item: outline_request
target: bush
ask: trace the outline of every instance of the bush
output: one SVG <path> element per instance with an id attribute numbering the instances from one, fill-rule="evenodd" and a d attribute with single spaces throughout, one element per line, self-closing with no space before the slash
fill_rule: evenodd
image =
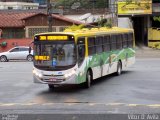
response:
<path id="1" fill-rule="evenodd" d="M 7 45 L 7 41 L 6 43 L 5 41 L 1 43 L 0 46 L 2 47 L 6 47 Z"/>

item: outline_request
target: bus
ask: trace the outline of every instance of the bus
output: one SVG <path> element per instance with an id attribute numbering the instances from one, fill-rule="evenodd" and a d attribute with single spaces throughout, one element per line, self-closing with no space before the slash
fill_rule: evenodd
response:
<path id="1" fill-rule="evenodd" d="M 33 78 L 35 83 L 49 84 L 48 85 L 51 90 L 56 86 L 68 84 L 79 84 L 83 85 L 87 88 L 91 87 L 91 82 L 96 79 L 113 73 L 120 75 L 124 69 L 134 64 L 135 60 L 135 44 L 134 33 L 132 29 L 119 28 L 117 27 L 107 28 L 101 27 L 103 28 L 91 28 L 89 29 L 85 28 L 78 30 L 72 31 L 71 29 L 67 29 L 63 32 L 50 32 L 38 34 L 34 35 L 34 58 L 33 65 L 34 63 L 33 74 Z"/>

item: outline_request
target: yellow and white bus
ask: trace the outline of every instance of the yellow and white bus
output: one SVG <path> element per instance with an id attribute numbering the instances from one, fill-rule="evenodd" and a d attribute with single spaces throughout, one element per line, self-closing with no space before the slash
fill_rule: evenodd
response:
<path id="1" fill-rule="evenodd" d="M 54 89 L 55 85 L 72 84 L 79 84 L 83 83 L 87 89 L 90 87 L 92 81 L 103 76 L 110 74 L 115 73 L 120 76 L 122 70 L 131 65 L 135 63 L 135 46 L 134 33 L 132 29 L 127 29 L 114 27 L 112 28 L 100 28 L 84 29 L 73 31 L 69 29 L 63 32 L 54 32 L 44 33 L 38 34 L 34 36 L 34 63 L 33 74 L 35 83 L 39 83 L 48 84 L 49 88 Z"/>

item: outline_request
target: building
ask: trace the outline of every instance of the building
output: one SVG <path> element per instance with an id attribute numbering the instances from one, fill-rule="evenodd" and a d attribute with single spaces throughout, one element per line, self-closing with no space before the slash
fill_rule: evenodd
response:
<path id="1" fill-rule="evenodd" d="M 33 0 L 0 0 L 0 2 L 33 2 Z"/>
<path id="2" fill-rule="evenodd" d="M 33 0 L 34 3 L 40 3 L 38 4 L 42 5 L 46 4 L 47 0 Z"/>
<path id="3" fill-rule="evenodd" d="M 118 1 L 117 5 L 118 7 L 118 16 L 119 18 L 128 17 L 132 21 L 134 30 L 135 32 L 136 45 L 144 45 L 148 46 L 149 39 L 148 38 L 148 34 L 149 36 L 148 30 L 153 27 L 160 27 L 160 22 L 154 20 L 155 17 L 159 17 L 160 15 L 160 1 L 158 0 L 142 0 L 137 2 L 137 0 L 133 0 L 128 3 L 124 0 L 120 0 L 122 1 Z M 160 41 L 160 38 L 159 39 Z"/>
<path id="4" fill-rule="evenodd" d="M 20 2 L 0 2 L 0 10 L 10 10 L 14 9 L 15 10 L 23 10 L 34 9 L 38 9 L 39 7 L 39 3 L 34 3 Z"/>
<path id="5" fill-rule="evenodd" d="M 25 11 L 21 10 L 23 11 L 0 11 L 0 30 L 2 31 L 2 35 L 0 40 L 0 44 L 5 41 L 6 42 L 8 47 L 1 47 L 0 45 L 0 52 L 5 51 L 9 49 L 14 46 L 21 45 L 27 45 L 31 42 L 34 35 L 38 33 L 47 32 L 48 30 L 48 21 L 47 14 L 44 13 L 46 12 L 34 11 Z M 61 15 L 58 15 L 52 14 L 52 31 L 63 31 L 65 28 L 74 24 L 77 25 L 81 24 L 81 22 L 69 19 Z"/>

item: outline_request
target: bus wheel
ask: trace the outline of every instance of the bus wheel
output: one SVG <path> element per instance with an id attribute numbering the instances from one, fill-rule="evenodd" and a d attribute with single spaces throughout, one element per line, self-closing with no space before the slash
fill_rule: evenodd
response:
<path id="1" fill-rule="evenodd" d="M 85 88 L 90 88 L 92 79 L 92 77 L 91 73 L 88 69 L 86 76 Z"/>
<path id="2" fill-rule="evenodd" d="M 49 90 L 54 90 L 55 86 L 52 84 L 48 84 Z"/>
<path id="3" fill-rule="evenodd" d="M 117 74 L 117 76 L 121 75 L 122 71 L 122 65 L 120 61 L 118 61 L 117 68 L 116 76 Z"/>

